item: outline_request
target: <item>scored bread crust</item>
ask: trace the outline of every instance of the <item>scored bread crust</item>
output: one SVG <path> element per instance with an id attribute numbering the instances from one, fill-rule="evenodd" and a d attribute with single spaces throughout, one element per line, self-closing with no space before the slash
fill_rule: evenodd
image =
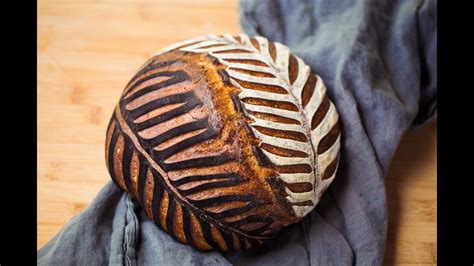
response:
<path id="1" fill-rule="evenodd" d="M 247 250 L 260 246 L 264 241 L 273 237 L 285 226 L 299 221 L 315 207 L 322 195 L 334 178 L 339 160 L 340 133 L 337 112 L 334 105 L 327 96 L 325 87 L 320 77 L 312 73 L 300 58 L 290 53 L 287 47 L 260 37 L 221 35 L 209 35 L 174 45 L 164 49 L 149 59 L 126 86 L 108 126 L 106 140 L 106 163 L 112 179 L 118 186 L 132 195 L 142 206 L 147 216 L 179 242 L 191 245 L 200 250 Z"/>

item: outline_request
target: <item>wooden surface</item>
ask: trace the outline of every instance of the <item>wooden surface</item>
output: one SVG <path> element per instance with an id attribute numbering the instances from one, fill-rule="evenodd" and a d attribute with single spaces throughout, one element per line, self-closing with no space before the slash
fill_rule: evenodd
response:
<path id="1" fill-rule="evenodd" d="M 91 1 L 39 0 L 38 5 L 38 234 L 37 248 L 41 247 L 49 240 L 75 215 L 85 208 L 109 179 L 104 160 L 104 140 L 107 123 L 122 90 L 128 80 L 149 55 L 166 45 L 189 38 L 210 33 L 240 33 L 236 1 L 209 0 L 205 1 L 180 0 L 166 1 L 135 1 L 115 0 Z M 389 210 L 389 229 L 385 264 L 435 264 L 436 248 L 436 123 L 418 131 L 407 134 L 393 161 L 387 183 Z"/>

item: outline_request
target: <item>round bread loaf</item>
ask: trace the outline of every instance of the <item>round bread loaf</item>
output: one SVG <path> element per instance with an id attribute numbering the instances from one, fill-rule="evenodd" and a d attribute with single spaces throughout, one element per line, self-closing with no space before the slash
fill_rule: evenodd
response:
<path id="1" fill-rule="evenodd" d="M 225 34 L 200 37 L 165 48 L 150 58 L 126 86 L 109 123 L 106 138 L 106 162 L 111 177 L 120 188 L 129 193 L 140 203 L 148 217 L 176 240 L 202 250 L 246 250 L 255 248 L 274 236 L 285 226 L 297 222 L 314 209 L 322 194 L 334 179 L 339 160 L 340 132 L 335 105 L 329 99 L 323 82 L 297 55 L 292 55 L 286 46 L 261 37 L 233 36 Z"/>

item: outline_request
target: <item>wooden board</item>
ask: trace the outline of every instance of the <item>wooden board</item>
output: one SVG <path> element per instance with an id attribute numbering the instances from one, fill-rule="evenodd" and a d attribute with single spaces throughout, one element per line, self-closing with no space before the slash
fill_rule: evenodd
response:
<path id="1" fill-rule="evenodd" d="M 75 215 L 84 209 L 109 179 L 105 166 L 104 151 L 104 142 L 107 123 L 122 90 L 128 80 L 149 55 L 171 43 L 209 33 L 240 33 L 236 0 L 228 1 L 157 0 L 151 1 L 106 0 L 102 1 L 40 0 L 38 4 L 38 219 L 38 235 L 37 248 L 41 247 L 48 241 Z M 386 260 L 387 264 L 434 264 L 436 251 L 435 221 L 436 185 L 436 126 L 432 125 L 415 133 L 409 133 L 405 138 L 393 162 L 387 184 L 390 215 Z"/>

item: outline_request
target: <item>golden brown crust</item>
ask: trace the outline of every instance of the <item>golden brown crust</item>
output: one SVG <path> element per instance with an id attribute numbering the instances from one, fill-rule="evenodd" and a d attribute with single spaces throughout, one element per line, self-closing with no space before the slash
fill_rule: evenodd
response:
<path id="1" fill-rule="evenodd" d="M 218 249 L 222 251 L 256 248 L 275 235 L 281 228 L 302 219 L 294 214 L 293 206 L 313 206 L 311 201 L 289 202 L 287 198 L 290 192 L 303 193 L 314 190 L 313 183 L 307 182 L 286 183 L 279 178 L 280 174 L 313 173 L 313 167 L 306 163 L 283 165 L 275 164 L 267 157 L 266 152 L 289 158 L 311 156 L 307 152 L 285 148 L 262 142 L 255 134 L 259 132 L 263 134 L 293 141 L 305 143 L 311 141 L 305 133 L 253 125 L 251 130 L 248 126 L 254 122 L 248 115 L 264 120 L 294 126 L 301 126 L 301 121 L 283 115 L 253 111 L 243 111 L 243 104 L 275 108 L 295 112 L 300 110 L 299 105 L 286 101 L 247 97 L 243 99 L 236 98 L 243 91 L 234 82 L 257 91 L 288 95 L 287 90 L 278 85 L 260 84 L 235 78 L 231 83 L 226 73 L 229 69 L 236 72 L 261 78 L 275 78 L 274 74 L 236 68 L 228 68 L 205 53 L 189 53 L 176 48 L 151 58 L 147 62 L 126 86 L 110 123 L 106 137 L 106 154 L 107 166 L 114 182 L 138 200 L 143 207 L 146 215 L 178 241 L 191 245 L 200 250 Z M 340 133 L 339 127 L 335 127 L 318 146 L 321 152 L 327 151 Z M 298 60 L 291 54 L 288 65 L 288 78 L 291 84 L 298 79 Z M 327 96 L 313 117 L 313 129 L 322 121 L 329 108 Z M 302 93 L 303 105 L 309 103 L 316 77 L 308 79 Z M 241 64 L 248 64 L 260 67 L 270 67 L 258 60 L 233 58 L 226 61 Z M 329 164 L 324 173 L 325 178 L 331 177 L 337 168 L 337 162 Z M 275 61 L 277 57 L 277 48 L 274 43 L 268 43 L 269 56 Z M 251 53 L 237 48 L 215 53 L 222 54 Z M 254 37 L 249 40 L 258 52 L 262 48 Z M 198 42 L 179 46 L 179 48 L 189 47 Z M 215 43 L 202 48 L 220 47 Z"/>
<path id="2" fill-rule="evenodd" d="M 122 135 L 120 136 L 119 136 L 118 140 L 114 148 L 114 152 L 113 157 L 114 162 L 121 162 L 122 160 L 124 148 L 124 136 Z M 128 190 L 126 189 L 123 177 L 122 164 L 120 163 L 115 163 L 114 166 L 113 170 L 117 181 L 119 186 L 126 191 Z"/>
<path id="3" fill-rule="evenodd" d="M 153 213 L 157 211 L 152 209 L 152 204 L 153 192 L 155 184 L 154 179 L 152 173 L 150 169 L 147 169 L 144 191 L 144 199 L 142 200 L 144 209 L 148 217 L 153 217 Z"/>

